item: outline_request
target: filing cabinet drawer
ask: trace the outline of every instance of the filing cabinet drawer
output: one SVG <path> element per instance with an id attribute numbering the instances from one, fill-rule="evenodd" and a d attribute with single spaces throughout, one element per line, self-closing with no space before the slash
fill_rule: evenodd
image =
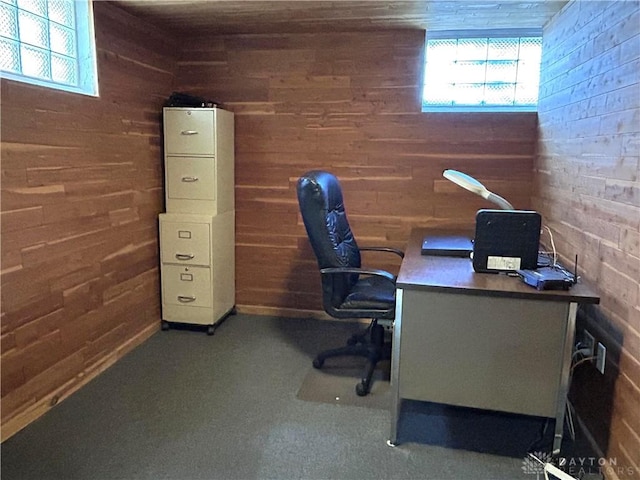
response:
<path id="1" fill-rule="evenodd" d="M 194 109 L 179 109 L 173 108 L 164 110 L 164 130 L 165 154 L 180 154 L 211 155 L 215 150 L 215 136 L 214 132 L 215 124 L 213 111 L 209 109 L 204 110 Z"/>
<path id="2" fill-rule="evenodd" d="M 184 306 L 201 307 L 212 308 L 212 296 L 213 298 L 210 269 L 205 267 L 194 267 L 174 265 L 164 265 L 162 272 L 162 281 L 163 299 L 165 304 Z"/>
<path id="3" fill-rule="evenodd" d="M 215 165 L 215 159 L 212 157 L 184 157 L 168 156 L 166 160 L 166 174 L 168 198 L 173 199 L 215 200 L 216 196 L 215 179 L 216 172 Z"/>
<path id="4" fill-rule="evenodd" d="M 161 261 L 164 263 L 176 263 L 190 265 L 201 265 L 208 266 L 210 263 L 211 242 L 210 235 L 210 224 L 206 223 L 178 222 L 163 221 L 161 218 L 160 223 L 160 235 Z"/>

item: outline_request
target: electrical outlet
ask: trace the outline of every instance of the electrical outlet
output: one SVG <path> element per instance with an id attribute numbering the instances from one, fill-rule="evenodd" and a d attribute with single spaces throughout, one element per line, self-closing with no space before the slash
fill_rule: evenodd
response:
<path id="1" fill-rule="evenodd" d="M 601 374 L 604 374 L 606 358 L 606 348 L 602 343 L 598 343 L 597 347 L 596 366 L 596 367 Z"/>
<path id="2" fill-rule="evenodd" d="M 586 357 L 593 357 L 595 353 L 595 341 L 594 337 L 588 330 L 584 329 L 583 336 L 581 344 L 581 348 L 588 349 L 588 354 L 587 352 Z"/>

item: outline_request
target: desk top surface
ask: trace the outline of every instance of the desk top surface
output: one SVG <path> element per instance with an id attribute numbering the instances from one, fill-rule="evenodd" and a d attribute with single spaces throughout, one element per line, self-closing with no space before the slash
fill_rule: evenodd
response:
<path id="1" fill-rule="evenodd" d="M 421 247 L 423 238 L 430 233 L 430 229 L 422 228 L 412 230 L 397 280 L 397 287 L 412 290 L 444 291 L 459 293 L 556 301 L 584 303 L 599 303 L 599 297 L 587 286 L 582 283 L 574 284 L 569 291 L 559 290 L 552 290 L 540 291 L 522 282 L 520 278 L 504 274 L 482 273 L 476 273 L 469 258 L 421 255 Z"/>

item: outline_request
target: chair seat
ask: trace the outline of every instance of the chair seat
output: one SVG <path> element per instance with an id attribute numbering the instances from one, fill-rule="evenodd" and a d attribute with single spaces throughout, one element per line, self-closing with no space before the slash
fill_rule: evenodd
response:
<path id="1" fill-rule="evenodd" d="M 385 278 L 369 276 L 359 278 L 357 282 L 341 304 L 340 309 L 369 309 L 386 310 L 393 309 L 395 304 L 395 286 Z"/>

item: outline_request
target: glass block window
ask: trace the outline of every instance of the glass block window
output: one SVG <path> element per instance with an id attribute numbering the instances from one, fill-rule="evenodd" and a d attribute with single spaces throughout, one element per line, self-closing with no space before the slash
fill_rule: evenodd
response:
<path id="1" fill-rule="evenodd" d="M 74 92 L 97 95 L 96 68 L 92 13 L 90 0 L 0 0 L 0 74 L 5 78 Z"/>
<path id="2" fill-rule="evenodd" d="M 538 97 L 542 40 L 540 35 L 521 35 L 515 36 L 512 32 L 500 35 L 469 33 L 465 36 L 440 32 L 427 37 L 425 57 L 425 71 L 423 97 L 423 111 L 454 110 L 536 110 Z"/>

